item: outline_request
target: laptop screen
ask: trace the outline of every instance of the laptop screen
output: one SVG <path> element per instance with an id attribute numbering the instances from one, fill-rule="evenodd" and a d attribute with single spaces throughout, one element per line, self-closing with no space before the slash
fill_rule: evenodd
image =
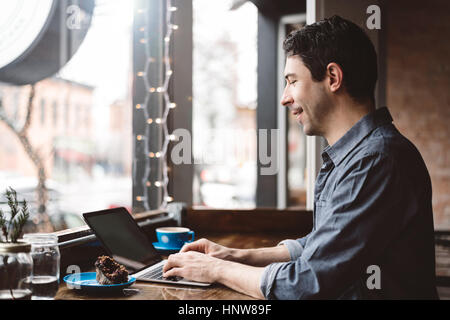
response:
<path id="1" fill-rule="evenodd" d="M 117 208 L 87 213 L 83 214 L 87 223 L 94 232 L 107 251 L 120 263 L 137 270 L 147 266 L 152 265 L 162 260 L 160 256 L 153 246 L 150 241 L 132 217 L 125 208 Z"/>

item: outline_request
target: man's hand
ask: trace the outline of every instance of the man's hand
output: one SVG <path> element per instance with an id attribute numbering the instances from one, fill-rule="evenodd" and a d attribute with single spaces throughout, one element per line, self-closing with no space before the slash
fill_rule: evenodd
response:
<path id="1" fill-rule="evenodd" d="M 260 299 L 265 299 L 260 289 L 260 282 L 264 269 L 263 267 L 273 262 L 290 261 L 290 255 L 288 249 L 283 245 L 269 248 L 249 249 L 240 249 L 228 248 L 213 242 L 206 239 L 201 239 L 194 242 L 185 244 L 178 254 L 170 255 L 163 269 L 163 276 L 166 277 L 178 276 L 193 281 L 213 283 L 218 282 L 238 291 Z"/>
<path id="2" fill-rule="evenodd" d="M 180 253 L 184 253 L 190 251 L 195 251 L 209 255 L 209 256 L 225 260 L 229 260 L 231 261 L 235 260 L 233 254 L 237 249 L 231 249 L 213 242 L 204 238 L 201 239 L 194 242 L 185 244 L 180 251 Z"/>
<path id="3" fill-rule="evenodd" d="M 218 282 L 238 291 L 260 299 L 265 299 L 260 289 L 260 281 L 262 273 L 264 269 L 245 265 L 216 258 L 206 254 L 195 251 L 186 252 L 170 255 L 166 263 L 163 268 L 163 276 L 168 277 L 177 276 L 194 281 L 211 283 Z"/>
<path id="4" fill-rule="evenodd" d="M 217 281 L 218 279 L 219 268 L 221 260 L 200 252 L 192 251 L 170 255 L 166 263 L 163 268 L 163 276 L 166 277 L 178 276 L 190 280 L 194 281 L 212 283 Z"/>

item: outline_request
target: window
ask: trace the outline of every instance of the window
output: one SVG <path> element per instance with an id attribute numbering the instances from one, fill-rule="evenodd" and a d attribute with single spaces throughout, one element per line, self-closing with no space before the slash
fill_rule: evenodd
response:
<path id="1" fill-rule="evenodd" d="M 194 163 L 193 202 L 194 206 L 204 206 L 214 208 L 251 208 L 255 206 L 256 179 L 257 172 L 256 119 L 257 77 L 257 8 L 249 1 L 235 10 L 231 10 L 231 2 L 225 1 L 193 0 L 193 149 Z"/>
<path id="2" fill-rule="evenodd" d="M 2 203 L 4 190 L 11 185 L 18 193 L 20 201 L 23 197 L 29 202 L 32 220 L 24 232 L 54 231 L 84 225 L 81 213 L 119 206 L 126 206 L 131 212 L 131 165 L 132 161 L 131 146 L 131 81 L 133 0 L 97 0 L 87 34 L 80 46 L 68 63 L 55 74 L 37 82 L 34 86 L 34 97 L 30 106 L 29 101 L 32 86 L 0 83 L 0 90 L 3 94 L 2 106 L 8 119 L 0 119 L 0 190 Z M 29 127 L 26 133 L 30 146 L 24 144 L 18 137 L 19 133 L 9 127 L 8 122 L 19 128 L 26 120 L 27 110 L 31 110 Z M 44 180 L 47 191 L 44 197 L 38 197 L 39 170 L 45 174 Z M 75 44 L 79 39 L 73 38 L 71 45 Z M 52 53 L 47 50 L 45 55 L 50 57 Z M 30 68 L 28 73 L 33 74 L 34 70 Z M 61 32 L 60 37 L 66 36 Z"/>
<path id="3" fill-rule="evenodd" d="M 273 13 L 261 14 L 252 2 L 224 1 L 216 3 L 199 0 L 193 0 L 193 14 L 192 121 L 186 120 L 183 125 L 192 126 L 193 146 L 193 197 L 188 199 L 195 207 L 232 208 L 277 207 L 281 209 L 294 206 L 304 209 L 307 204 L 307 195 L 313 192 L 315 173 L 308 169 L 307 162 L 317 159 L 315 152 L 312 157 L 307 157 L 308 141 L 298 124 L 290 123 L 285 108 L 279 105 L 280 100 L 277 96 L 277 80 L 282 80 L 278 90 L 279 94 L 284 83 L 283 72 L 285 59 L 280 42 L 292 28 L 299 28 L 306 20 L 305 14 L 275 18 Z M 273 58 L 275 53 L 279 53 L 277 66 Z M 178 46 L 178 54 L 187 50 Z M 294 11 L 303 12 L 300 4 Z M 265 131 L 267 139 L 261 136 L 261 131 Z M 183 169 L 185 175 L 189 175 L 189 171 Z M 182 180 L 174 176 L 177 183 Z M 180 78 L 180 74 L 175 74 L 175 78 Z M 190 61 L 186 57 L 186 66 Z M 275 166 L 280 170 L 271 170 Z"/>

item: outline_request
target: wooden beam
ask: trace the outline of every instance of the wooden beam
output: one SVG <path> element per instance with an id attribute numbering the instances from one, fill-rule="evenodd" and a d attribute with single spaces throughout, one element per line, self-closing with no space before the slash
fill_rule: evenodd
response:
<path id="1" fill-rule="evenodd" d="M 250 210 L 231 210 L 209 209 L 201 209 L 189 208 L 187 212 L 186 226 L 196 231 L 204 233 L 213 232 L 240 232 L 251 233 L 258 232 L 298 234 L 298 237 L 305 235 L 311 231 L 312 227 L 312 211 L 292 209 L 278 210 L 271 208 L 261 208 Z"/>

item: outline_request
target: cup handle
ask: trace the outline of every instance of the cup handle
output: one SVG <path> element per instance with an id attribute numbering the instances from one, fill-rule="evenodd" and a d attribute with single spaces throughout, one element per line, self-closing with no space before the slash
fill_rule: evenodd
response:
<path id="1" fill-rule="evenodd" d="M 189 233 L 188 233 L 190 237 L 190 241 L 189 239 L 188 242 L 193 242 L 195 237 L 195 235 L 194 231 L 189 231 Z"/>

